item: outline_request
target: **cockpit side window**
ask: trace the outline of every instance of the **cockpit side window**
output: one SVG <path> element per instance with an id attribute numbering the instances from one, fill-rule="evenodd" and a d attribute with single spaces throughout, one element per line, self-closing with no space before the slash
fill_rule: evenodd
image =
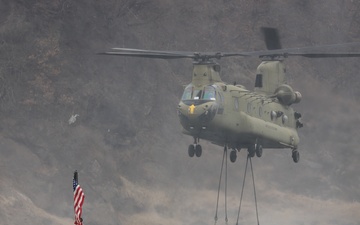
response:
<path id="1" fill-rule="evenodd" d="M 214 87 L 212 86 L 208 86 L 204 88 L 204 92 L 203 99 L 206 100 L 216 100 L 216 92 Z"/>

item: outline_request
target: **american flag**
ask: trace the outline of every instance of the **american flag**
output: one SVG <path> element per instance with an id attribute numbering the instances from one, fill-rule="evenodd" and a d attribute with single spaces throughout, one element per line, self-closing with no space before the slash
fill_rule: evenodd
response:
<path id="1" fill-rule="evenodd" d="M 85 196 L 83 191 L 79 184 L 78 185 L 78 180 L 77 171 L 75 171 L 74 174 L 73 184 L 74 200 L 74 204 L 75 220 L 74 224 L 77 225 L 83 225 L 82 221 L 83 221 L 81 216 L 82 214 L 82 208 L 84 201 Z"/>

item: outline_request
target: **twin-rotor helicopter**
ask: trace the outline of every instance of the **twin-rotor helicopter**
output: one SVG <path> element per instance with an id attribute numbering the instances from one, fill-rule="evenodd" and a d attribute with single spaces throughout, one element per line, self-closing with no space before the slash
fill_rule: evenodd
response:
<path id="1" fill-rule="evenodd" d="M 230 161 L 235 163 L 239 149 L 248 149 L 248 157 L 261 157 L 264 148 L 277 149 L 291 149 L 292 160 L 296 163 L 301 159 L 298 151 L 299 137 L 297 130 L 303 126 L 301 119 L 302 115 L 290 106 L 299 103 L 303 96 L 286 83 L 284 59 L 291 56 L 299 56 L 313 58 L 346 57 L 360 57 L 360 53 L 338 52 L 332 53 L 318 52 L 324 47 L 331 47 L 335 45 L 282 49 L 277 30 L 273 28 L 262 28 L 266 45 L 268 50 L 248 52 L 195 52 L 173 51 L 161 51 L 121 48 L 114 48 L 110 51 L 99 54 L 123 56 L 168 59 L 176 59 L 189 58 L 193 60 L 192 81 L 185 88 L 177 109 L 178 116 L 183 129 L 183 133 L 193 137 L 194 141 L 188 148 L 188 153 L 190 157 L 202 155 L 202 148 L 199 143 L 201 139 L 209 141 L 224 148 L 224 150 L 231 149 L 230 156 Z M 221 66 L 215 61 L 225 57 L 255 57 L 259 57 L 262 61 L 256 70 L 255 87 L 252 92 L 241 85 L 224 83 L 220 78 Z"/>

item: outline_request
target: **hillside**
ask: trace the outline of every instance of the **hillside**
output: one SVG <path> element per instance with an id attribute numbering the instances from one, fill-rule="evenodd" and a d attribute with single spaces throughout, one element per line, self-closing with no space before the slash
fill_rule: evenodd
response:
<path id="1" fill-rule="evenodd" d="M 360 2 L 347 0 L 299 1 L 286 2 L 279 0 L 269 1 L 201 0 L 196 2 L 187 0 L 110 0 L 106 1 L 84 0 L 73 1 L 65 0 L 1 0 L 0 5 L 0 208 L 1 224 L 71 224 L 73 219 L 71 178 L 74 170 L 78 170 L 80 182 L 85 192 L 84 217 L 85 225 L 106 224 L 188 224 L 193 225 L 214 223 L 217 190 L 222 154 L 221 147 L 202 142 L 204 152 L 201 158 L 189 159 L 186 148 L 193 138 L 183 136 L 176 112 L 176 108 L 185 85 L 189 83 L 192 65 L 190 60 L 159 60 L 101 56 L 96 54 L 113 47 L 122 47 L 163 50 L 206 51 L 244 51 L 261 50 L 265 48 L 260 31 L 261 26 L 278 27 L 284 47 L 297 47 L 348 42 L 360 42 Z M 302 158 L 297 165 L 292 162 L 290 151 L 264 150 L 264 157 L 253 159 L 258 195 L 260 222 L 268 224 L 358 224 L 360 206 L 359 175 L 360 97 L 359 59 L 305 59 L 297 57 L 286 59 L 288 79 L 292 86 L 303 94 L 303 101 L 295 108 L 302 113 L 305 127 L 300 130 L 301 142 L 299 150 Z M 229 83 L 235 81 L 252 89 L 259 59 L 232 58 L 221 60 L 223 80 Z M 246 154 L 243 150 L 236 163 L 229 165 L 228 215 L 230 223 L 235 223 Z M 240 222 L 252 224 L 256 223 L 251 186 L 248 179 Z M 224 224 L 223 193 L 221 194 L 218 224 Z M 358 47 L 338 48 L 342 51 L 360 51 Z M 79 114 L 75 123 L 68 124 L 69 117 Z"/>

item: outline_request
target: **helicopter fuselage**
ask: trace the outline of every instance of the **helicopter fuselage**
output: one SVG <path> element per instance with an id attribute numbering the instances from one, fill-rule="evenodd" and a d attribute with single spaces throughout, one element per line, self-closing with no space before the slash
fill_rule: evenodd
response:
<path id="1" fill-rule="evenodd" d="M 296 149 L 299 143 L 299 137 L 297 131 L 298 123 L 298 119 L 295 112 L 292 107 L 282 104 L 278 98 L 261 93 L 249 91 L 240 85 L 232 85 L 226 84 L 220 80 L 216 79 L 216 68 L 211 65 L 195 65 L 193 82 L 186 87 L 183 95 L 178 107 L 178 113 L 180 121 L 183 128 L 183 133 L 192 136 L 196 139 L 204 139 L 221 146 L 226 146 L 235 149 L 247 148 L 255 144 L 261 144 L 263 148 L 289 148 Z M 215 75 L 211 78 L 211 74 Z"/>

